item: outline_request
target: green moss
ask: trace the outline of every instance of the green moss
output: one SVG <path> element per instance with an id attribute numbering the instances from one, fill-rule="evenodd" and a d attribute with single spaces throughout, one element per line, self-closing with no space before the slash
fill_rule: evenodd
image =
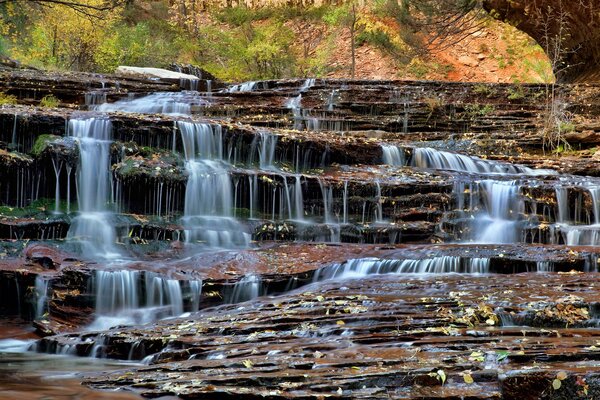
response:
<path id="1" fill-rule="evenodd" d="M 17 98 L 16 96 L 7 94 L 3 92 L 0 92 L 0 105 L 12 105 L 17 104 Z"/>
<path id="2" fill-rule="evenodd" d="M 47 148 L 50 143 L 56 140 L 60 139 L 60 137 L 55 135 L 47 134 L 43 134 L 45 135 L 40 135 L 36 140 L 32 148 L 31 153 L 33 155 L 37 157 L 38 156 Z"/>
<path id="3" fill-rule="evenodd" d="M 0 216 L 7 217 L 15 217 L 19 218 L 30 217 L 46 217 L 51 214 L 51 212 L 55 210 L 55 199 L 46 198 L 42 198 L 33 202 L 29 205 L 25 207 L 20 207 L 0 206 Z M 61 199 L 59 206 L 59 210 L 67 210 L 67 201 Z M 70 207 L 71 213 L 77 210 L 77 204 L 71 204 Z"/>
<path id="4" fill-rule="evenodd" d="M 56 97 L 52 95 L 46 95 L 41 99 L 40 104 L 41 107 L 54 108 L 58 107 L 60 103 L 60 100 Z"/>

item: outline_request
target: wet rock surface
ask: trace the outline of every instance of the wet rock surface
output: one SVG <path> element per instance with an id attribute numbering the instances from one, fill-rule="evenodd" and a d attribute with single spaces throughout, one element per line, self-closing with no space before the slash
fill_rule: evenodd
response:
<path id="1" fill-rule="evenodd" d="M 33 347 L 40 352 L 141 361 L 145 366 L 126 364 L 116 373 L 87 373 L 84 384 L 97 389 L 127 389 L 147 397 L 178 396 L 182 398 L 586 398 L 599 391 L 597 374 L 598 248 L 600 241 L 600 185 L 596 147 L 600 134 L 597 85 L 557 86 L 572 123 L 565 137 L 573 147 L 563 154 L 544 153 L 543 138 L 547 92 L 544 86 L 371 81 L 295 80 L 252 82 L 222 88 L 216 82 L 211 93 L 178 90 L 180 85 L 133 78 L 40 74 L 29 71 L 2 71 L 14 80 L 7 92 L 16 94 L 21 105 L 0 106 L 0 316 L 26 320 L 41 338 Z M 51 80 L 55 97 L 75 107 L 51 109 L 28 106 Z M 85 172 L 99 183 L 91 191 L 80 175 L 102 157 L 105 167 Z M 197 75 L 191 66 L 175 66 L 185 73 Z"/>
<path id="2" fill-rule="evenodd" d="M 310 286 L 289 294 L 205 311 L 197 315 L 158 324 L 151 328 L 120 328 L 103 334 L 104 350 L 109 357 L 139 359 L 153 353 L 148 365 L 131 372 L 89 377 L 86 383 L 98 388 L 127 387 L 149 398 L 177 394 L 182 397 L 213 398 L 220 396 L 259 396 L 267 398 L 319 398 L 327 395 L 354 398 L 456 397 L 481 398 L 511 398 L 518 393 L 529 398 L 557 398 L 567 393 L 583 398 L 594 392 L 597 372 L 593 366 L 598 354 L 596 329 L 581 326 L 595 326 L 595 274 L 525 274 L 506 276 L 433 276 L 413 277 L 383 276 Z M 43 339 L 41 346 L 52 346 L 54 340 L 63 345 L 77 346 L 77 352 L 85 353 L 95 338 L 86 344 L 86 336 L 70 336 Z M 558 375 L 562 385 L 556 390 L 552 385 Z M 531 328 L 536 322 L 549 328 Z"/>

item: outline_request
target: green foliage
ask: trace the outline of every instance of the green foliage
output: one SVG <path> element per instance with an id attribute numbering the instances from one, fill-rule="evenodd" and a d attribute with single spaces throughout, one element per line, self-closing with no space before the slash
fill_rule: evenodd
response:
<path id="1" fill-rule="evenodd" d="M 49 143 L 60 138 L 59 136 L 48 134 L 44 134 L 37 137 L 31 151 L 31 155 L 38 156 L 45 150 Z"/>
<path id="2" fill-rule="evenodd" d="M 333 26 L 346 25 L 351 17 L 351 9 L 349 3 L 341 6 L 332 8 L 327 11 L 323 16 L 322 19 L 327 25 Z"/>
<path id="3" fill-rule="evenodd" d="M 213 14 L 217 21 L 223 23 L 236 27 L 240 27 L 257 20 L 265 19 L 273 15 L 272 14 L 269 8 L 252 9 L 244 6 L 238 6 L 236 7 L 229 7 L 217 10 Z"/>
<path id="4" fill-rule="evenodd" d="M 481 84 L 476 84 L 473 88 L 473 92 L 477 94 L 485 95 L 486 97 L 490 97 L 494 95 L 496 91 L 491 85 Z"/>
<path id="5" fill-rule="evenodd" d="M 199 29 L 195 58 L 200 65 L 219 78 L 231 81 L 277 78 L 294 75 L 295 69 L 295 58 L 291 49 L 294 39 L 294 33 L 282 23 L 270 21 L 256 26 L 249 25 L 229 30 L 222 30 L 214 26 L 206 26 Z"/>
<path id="6" fill-rule="evenodd" d="M 41 107 L 55 108 L 56 107 L 60 104 L 60 100 L 56 97 L 52 95 L 46 95 L 41 99 L 40 104 Z"/>
<path id="7" fill-rule="evenodd" d="M 509 87 L 508 92 L 509 92 L 508 99 L 511 100 L 519 100 L 525 98 L 525 93 L 524 89 L 522 85 L 515 85 L 517 86 L 513 86 Z"/>
<path id="8" fill-rule="evenodd" d="M 483 105 L 479 104 L 469 104 L 465 106 L 466 118 L 473 119 L 480 117 L 483 117 L 495 111 L 495 107 L 490 104 Z"/>
<path id="9" fill-rule="evenodd" d="M 20 218 L 24 217 L 47 216 L 49 212 L 55 209 L 55 199 L 46 198 L 42 198 L 32 202 L 31 204 L 25 207 L 20 207 L 0 206 L 0 215 L 3 216 L 20 217 Z M 59 207 L 62 211 L 67 209 L 67 202 L 63 200 L 64 201 L 60 201 Z M 70 211 L 77 211 L 77 204 L 71 204 Z"/>
<path id="10" fill-rule="evenodd" d="M 569 133 L 574 132 L 576 127 L 575 126 L 572 122 L 568 121 L 560 121 L 558 127 L 559 131 L 563 133 Z"/>
<path id="11" fill-rule="evenodd" d="M 118 65 L 144 66 L 164 66 L 177 58 L 180 48 L 169 37 L 174 38 L 175 34 L 171 32 L 169 27 L 146 23 L 138 23 L 133 26 L 122 24 L 115 26 L 111 36 L 106 38 L 100 45 L 94 58 L 98 71 L 113 72 Z"/>
<path id="12" fill-rule="evenodd" d="M 1 36 L 0 37 L 0 58 L 8 56 L 8 47 L 7 47 L 5 39 Z"/>
<path id="13" fill-rule="evenodd" d="M 10 105 L 17 104 L 17 97 L 13 95 L 10 95 L 3 92 L 0 92 L 0 105 Z"/>

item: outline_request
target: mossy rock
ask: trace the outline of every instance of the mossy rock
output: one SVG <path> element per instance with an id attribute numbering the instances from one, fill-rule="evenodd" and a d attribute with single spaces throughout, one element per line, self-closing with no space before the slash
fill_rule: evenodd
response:
<path id="1" fill-rule="evenodd" d="M 34 160 L 26 154 L 21 153 L 12 151 L 12 152 L 0 149 L 0 164 L 4 167 L 26 166 L 31 164 Z"/>
<path id="2" fill-rule="evenodd" d="M 38 157 L 52 145 L 55 142 L 61 139 L 61 137 L 56 135 L 48 134 L 43 134 L 38 137 L 35 142 L 31 150 L 31 154 Z"/>

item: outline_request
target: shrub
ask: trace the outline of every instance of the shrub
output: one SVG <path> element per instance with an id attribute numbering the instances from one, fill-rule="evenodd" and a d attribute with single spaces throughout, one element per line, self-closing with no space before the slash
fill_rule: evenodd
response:
<path id="1" fill-rule="evenodd" d="M 3 92 L 0 92 L 0 105 L 10 105 L 17 104 L 17 97 L 13 95 L 10 95 Z"/>
<path id="2" fill-rule="evenodd" d="M 52 95 L 46 95 L 41 99 L 40 104 L 41 107 L 55 108 L 56 107 L 60 104 L 60 100 L 56 97 Z"/>

